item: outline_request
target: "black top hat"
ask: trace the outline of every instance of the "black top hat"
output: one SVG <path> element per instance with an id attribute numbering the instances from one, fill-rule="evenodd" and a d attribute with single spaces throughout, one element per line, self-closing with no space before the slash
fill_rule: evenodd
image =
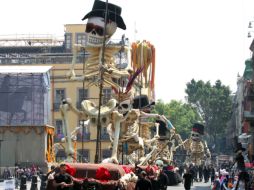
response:
<path id="1" fill-rule="evenodd" d="M 133 100 L 133 108 L 136 109 L 140 109 L 149 108 L 154 105 L 155 105 L 155 102 L 153 102 L 149 103 L 149 99 L 148 99 L 147 95 L 141 95 L 139 96 L 135 96 Z"/>
<path id="2" fill-rule="evenodd" d="M 116 22 L 118 27 L 125 30 L 126 28 L 126 26 L 121 16 L 120 17 L 122 8 L 118 6 L 110 3 L 108 3 L 108 19 L 112 20 L 112 21 Z M 86 14 L 82 20 L 84 20 L 91 17 L 100 17 L 104 18 L 105 16 L 106 6 L 106 2 L 101 1 L 97 0 L 95 0 L 94 3 L 92 10 L 87 14 Z"/>
<path id="3" fill-rule="evenodd" d="M 194 131 L 200 134 L 204 135 L 204 125 L 203 125 L 199 123 L 194 123 L 192 129 L 192 131 Z"/>

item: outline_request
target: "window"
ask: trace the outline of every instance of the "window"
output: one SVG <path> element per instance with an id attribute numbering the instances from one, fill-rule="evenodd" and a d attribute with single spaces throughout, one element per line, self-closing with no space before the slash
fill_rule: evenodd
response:
<path id="1" fill-rule="evenodd" d="M 77 99 L 78 99 L 76 107 L 79 108 L 81 108 L 81 102 L 84 100 L 88 99 L 88 89 L 78 89 L 78 95 Z"/>
<path id="2" fill-rule="evenodd" d="M 84 134 L 90 133 L 89 124 L 88 126 L 85 122 L 84 127 Z M 78 125 L 81 127 L 80 131 L 82 134 L 82 125 L 83 127 L 82 123 L 87 121 L 80 120 L 79 121 Z"/>
<path id="3" fill-rule="evenodd" d="M 72 34 L 70 33 L 66 33 L 65 36 L 65 47 L 68 52 L 70 52 L 72 48 Z"/>
<path id="4" fill-rule="evenodd" d="M 79 130 L 77 134 L 77 140 L 79 141 L 83 141 L 81 140 L 85 141 L 90 140 L 90 132 L 89 125 L 86 124 L 86 121 L 82 120 L 79 120 L 78 122 L 78 126 L 81 127 Z M 84 128 L 82 126 L 83 121 L 84 123 L 85 121 Z M 83 139 L 82 136 L 82 131 L 83 133 Z"/>
<path id="5" fill-rule="evenodd" d="M 82 149 L 79 149 L 78 152 L 78 161 L 81 162 L 85 162 L 86 163 L 90 161 L 89 150 L 87 149 L 83 149 L 83 152 Z"/>
<path id="6" fill-rule="evenodd" d="M 55 125 L 56 129 L 55 132 L 57 135 L 62 134 L 63 134 L 63 129 L 62 120 L 57 120 L 55 121 Z"/>
<path id="7" fill-rule="evenodd" d="M 112 151 L 108 149 L 104 149 L 103 151 L 102 149 L 102 159 L 105 159 L 111 157 Z"/>
<path id="8" fill-rule="evenodd" d="M 85 33 L 76 33 L 76 43 L 78 44 L 85 45 Z"/>
<path id="9" fill-rule="evenodd" d="M 102 103 L 105 104 L 111 99 L 111 89 L 103 89 L 103 98 Z"/>
<path id="10" fill-rule="evenodd" d="M 114 82 L 123 87 L 126 87 L 129 81 L 128 77 L 122 77 L 119 79 L 114 78 L 112 79 L 113 81 Z"/>
<path id="11" fill-rule="evenodd" d="M 56 155 L 56 160 L 57 162 L 61 162 L 65 160 L 66 160 L 67 157 L 65 151 L 60 149 L 60 151 L 59 149 Z"/>
<path id="12" fill-rule="evenodd" d="M 102 127 L 101 130 L 101 140 L 109 140 L 109 135 L 107 131 L 107 128 L 106 127 Z"/>
<path id="13" fill-rule="evenodd" d="M 55 132 L 54 141 L 56 142 L 60 142 L 63 137 L 64 137 L 63 130 L 63 125 L 62 120 L 55 120 Z"/>
<path id="14" fill-rule="evenodd" d="M 64 99 L 66 97 L 65 94 L 65 89 L 55 89 L 54 105 L 54 109 L 55 111 L 59 110 L 60 105 L 63 98 Z"/>

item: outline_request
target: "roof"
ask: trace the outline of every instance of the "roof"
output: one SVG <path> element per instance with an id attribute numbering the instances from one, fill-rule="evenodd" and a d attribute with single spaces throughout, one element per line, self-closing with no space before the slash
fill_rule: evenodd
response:
<path id="1" fill-rule="evenodd" d="M 53 66 L 0 66 L 0 74 L 7 73 L 45 73 L 49 71 L 52 67 Z"/>

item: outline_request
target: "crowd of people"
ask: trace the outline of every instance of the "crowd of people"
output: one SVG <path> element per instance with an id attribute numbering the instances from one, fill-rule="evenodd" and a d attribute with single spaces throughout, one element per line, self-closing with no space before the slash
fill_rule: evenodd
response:
<path id="1" fill-rule="evenodd" d="M 138 177 L 138 181 L 137 181 L 135 189 L 138 190 L 143 190 L 147 189 L 156 190 L 166 190 L 168 186 L 172 185 L 176 185 L 181 182 L 181 178 L 179 174 L 178 173 L 178 169 L 177 167 L 169 166 L 164 166 L 162 162 L 156 162 L 158 163 L 150 164 L 144 168 L 143 169 L 137 166 L 135 168 L 135 173 Z"/>
<path id="2" fill-rule="evenodd" d="M 253 185 L 254 177 L 253 172 L 242 168 L 240 169 L 236 166 L 232 165 L 229 167 L 213 167 L 212 165 L 208 166 L 196 166 L 192 164 L 191 163 L 189 167 L 185 166 L 183 175 L 182 176 L 185 190 L 190 190 L 194 182 L 199 183 L 197 182 L 201 182 L 208 183 L 212 190 L 254 190 L 254 183 Z"/>
<path id="3" fill-rule="evenodd" d="M 15 178 L 20 179 L 21 177 L 21 176 L 25 175 L 28 181 L 32 179 L 30 178 L 34 175 L 38 175 L 42 174 L 42 170 L 37 166 L 34 165 L 30 166 L 22 166 L 10 167 L 6 167 L 2 169 L 2 174 L 1 172 L 0 178 L 6 179 Z"/>

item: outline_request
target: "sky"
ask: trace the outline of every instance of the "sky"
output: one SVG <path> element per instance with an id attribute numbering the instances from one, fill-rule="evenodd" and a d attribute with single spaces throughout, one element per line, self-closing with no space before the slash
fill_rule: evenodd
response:
<path id="1" fill-rule="evenodd" d="M 237 74 L 242 75 L 245 67 L 244 61 L 251 56 L 249 49 L 252 38 L 247 38 L 248 29 L 248 22 L 254 20 L 254 1 L 250 0 L 139 0 L 109 0 L 109 2 L 118 5 L 122 8 L 122 16 L 127 27 L 126 31 L 119 28 L 112 38 L 116 39 L 120 38 L 123 33 L 129 38 L 131 42 L 135 40 L 146 40 L 151 42 L 156 47 L 156 79 L 155 83 L 156 95 L 156 99 L 162 99 L 165 103 L 173 99 L 180 100 L 184 100 L 186 84 L 190 79 L 209 81 L 213 84 L 216 80 L 220 79 L 223 84 L 230 86 L 233 93 L 236 89 Z M 1 2 L 0 13 L 1 28 L 0 35 L 15 34 L 51 34 L 57 36 L 63 36 L 64 32 L 64 24 L 85 24 L 87 21 L 81 21 L 84 15 L 91 10 L 94 0 L 8 0 Z"/>

